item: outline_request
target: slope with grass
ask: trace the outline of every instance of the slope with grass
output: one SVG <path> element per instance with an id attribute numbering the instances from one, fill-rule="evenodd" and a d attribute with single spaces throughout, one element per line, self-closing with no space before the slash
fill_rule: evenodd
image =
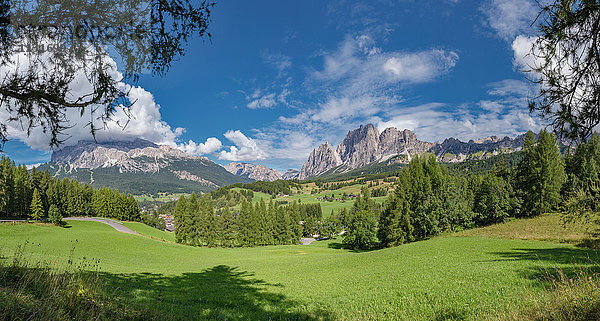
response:
<path id="1" fill-rule="evenodd" d="M 600 249 L 600 243 L 597 237 L 600 235 L 599 225 L 587 222 L 575 222 L 565 223 L 561 214 L 557 213 L 548 213 L 537 217 L 521 219 L 514 219 L 502 224 L 496 224 L 480 228 L 462 231 L 454 235 L 459 236 L 495 237 L 509 239 L 534 240 L 551 242 L 556 243 L 565 243 L 583 247 Z"/>
<path id="2" fill-rule="evenodd" d="M 66 264 L 72 250 L 75 258 L 97 259 L 99 268 L 109 287 L 114 289 L 114 299 L 162 311 L 178 319 L 200 318 L 237 320 L 252 319 L 386 319 L 390 320 L 473 319 L 488 318 L 504 311 L 523 308 L 527 297 L 545 292 L 539 276 L 555 267 L 570 272 L 577 266 L 589 266 L 600 258 L 596 251 L 545 242 L 478 237 L 444 237 L 405 245 L 395 248 L 366 252 L 356 252 L 340 249 L 340 240 L 316 242 L 308 246 L 285 246 L 231 249 L 189 247 L 117 232 L 108 226 L 94 222 L 71 222 L 69 228 L 30 224 L 0 224 L 0 234 L 3 254 L 9 256 L 12 250 L 26 240 L 30 242 L 25 251 L 31 259 L 54 262 L 57 266 Z"/>

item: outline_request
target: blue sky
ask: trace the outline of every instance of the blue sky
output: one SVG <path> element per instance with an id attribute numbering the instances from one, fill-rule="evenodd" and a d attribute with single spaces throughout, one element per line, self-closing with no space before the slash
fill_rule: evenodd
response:
<path id="1" fill-rule="evenodd" d="M 537 12 L 535 2 L 526 0 L 496 0 L 476 1 L 454 0 L 389 0 L 355 1 L 346 0 L 308 1 L 223 1 L 216 4 L 210 29 L 212 42 L 196 39 L 189 42 L 186 55 L 179 60 L 165 77 L 142 76 L 133 94 L 138 101 L 136 118 L 123 130 L 108 130 L 99 140 L 129 139 L 137 136 L 162 144 L 170 144 L 193 154 L 206 156 L 221 164 L 236 161 L 260 163 L 277 169 L 300 168 L 311 150 L 327 140 L 336 146 L 349 130 L 370 122 L 382 130 L 389 126 L 412 129 L 421 140 L 439 141 L 450 136 L 465 140 L 493 135 L 514 136 L 530 129 L 538 130 L 542 123 L 528 112 L 526 103 L 533 90 L 521 70 L 525 68 L 533 30 L 530 25 Z M 33 164 L 49 160 L 44 134 L 37 130 L 29 138 L 13 126 L 11 139 L 5 146 L 6 154 L 19 163 Z M 78 140 L 91 138 L 78 119 L 71 119 L 75 125 L 66 144 L 75 144 Z"/>

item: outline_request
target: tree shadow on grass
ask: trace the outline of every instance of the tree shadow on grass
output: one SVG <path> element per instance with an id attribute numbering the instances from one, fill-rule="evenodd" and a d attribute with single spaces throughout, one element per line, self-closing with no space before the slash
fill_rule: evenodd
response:
<path id="1" fill-rule="evenodd" d="M 187 273 L 177 276 L 165 276 L 161 274 L 142 273 L 138 274 L 103 274 L 108 283 L 109 288 L 114 290 L 113 296 L 119 300 L 132 301 L 137 304 L 162 311 L 177 320 L 332 320 L 336 317 L 330 312 L 321 310 L 317 311 L 304 311 L 300 308 L 302 303 L 287 299 L 283 294 L 267 292 L 269 287 L 281 287 L 281 285 L 271 284 L 253 277 L 253 273 L 241 271 L 237 268 L 224 265 L 219 265 L 199 273 Z"/>
<path id="2" fill-rule="evenodd" d="M 547 286 L 561 279 L 570 279 L 584 276 L 598 275 L 600 272 L 600 251 L 590 249 L 563 247 L 536 249 L 523 248 L 491 253 L 502 257 L 493 261 L 528 261 L 546 263 L 543 265 L 533 266 L 522 271 L 524 277 L 537 281 L 539 285 Z"/>

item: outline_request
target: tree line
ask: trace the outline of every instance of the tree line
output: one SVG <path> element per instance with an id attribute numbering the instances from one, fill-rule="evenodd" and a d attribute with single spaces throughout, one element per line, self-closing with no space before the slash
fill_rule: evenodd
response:
<path id="1" fill-rule="evenodd" d="M 245 199 L 243 199 L 238 209 L 233 209 L 228 206 L 220 208 L 215 205 L 215 201 L 208 195 L 198 196 L 193 194 L 187 198 L 182 195 L 175 205 L 174 216 L 176 224 L 176 242 L 196 246 L 225 247 L 247 247 L 275 245 L 297 244 L 301 236 L 307 236 L 313 229 L 305 229 L 306 222 L 316 222 L 322 219 L 322 212 L 319 204 L 300 204 L 296 202 L 282 207 L 271 199 L 268 203 L 262 200 L 253 204 Z"/>
<path id="2" fill-rule="evenodd" d="M 130 195 L 126 195 L 112 189 L 106 188 L 94 190 L 90 185 L 66 178 L 62 179 L 55 178 L 47 171 L 39 171 L 34 168 L 30 171 L 23 165 L 16 166 L 8 157 L 2 157 L 0 161 L 0 218 L 26 218 L 38 220 L 47 218 L 57 223 L 62 222 L 62 217 L 75 216 L 95 216 L 119 219 L 119 220 L 140 221 L 140 214 L 136 200 Z"/>
<path id="3" fill-rule="evenodd" d="M 525 138 L 521 160 L 512 169 L 500 160 L 487 174 L 461 175 L 449 173 L 440 166 L 433 155 L 426 155 L 414 158 L 400 173 L 394 190 L 381 213 L 370 211 L 357 218 L 359 222 L 350 223 L 345 241 L 348 246 L 356 248 L 387 247 L 424 239 L 447 231 L 458 230 L 501 222 L 510 217 L 530 217 L 553 211 L 562 211 L 569 217 L 589 216 L 593 213 L 598 213 L 600 201 L 600 174 L 600 138 L 597 134 L 562 157 L 554 135 L 542 129 L 536 142 L 533 132 L 528 132 Z M 360 209 L 355 206 L 349 215 L 359 213 Z M 357 241 L 353 235 L 368 235 Z"/>

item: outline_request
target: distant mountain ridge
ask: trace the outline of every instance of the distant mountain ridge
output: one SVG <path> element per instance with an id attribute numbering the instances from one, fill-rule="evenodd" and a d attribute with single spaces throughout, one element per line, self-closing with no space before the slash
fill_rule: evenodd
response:
<path id="1" fill-rule="evenodd" d="M 279 179 L 283 179 L 283 174 L 276 170 L 268 168 L 262 165 L 258 165 L 247 163 L 237 163 L 233 162 L 224 166 L 227 171 L 235 175 L 247 177 L 254 180 L 270 181 L 274 181 Z"/>
<path id="2" fill-rule="evenodd" d="M 390 164 L 401 163 L 408 163 L 413 156 L 428 152 L 435 154 L 440 162 L 453 163 L 460 162 L 471 159 L 483 159 L 503 153 L 511 153 L 522 149 L 525 135 L 520 135 L 515 138 L 490 136 L 476 141 L 463 142 L 454 138 L 447 138 L 441 143 L 433 143 L 420 141 L 414 133 L 407 129 L 400 131 L 393 127 L 388 128 L 380 133 L 372 123 L 357 129 L 349 131 L 345 138 L 335 150 L 329 141 L 313 150 L 304 164 L 298 179 L 304 179 L 332 172 L 341 173 L 351 171 L 371 164 L 386 162 Z"/>
<path id="3" fill-rule="evenodd" d="M 73 178 L 86 183 L 90 183 L 95 187 L 109 186 L 128 193 L 139 194 L 165 192 L 207 192 L 217 188 L 239 182 L 251 182 L 252 179 L 231 174 L 221 166 L 205 157 L 193 156 L 170 146 L 160 145 L 141 139 L 130 141 L 104 142 L 100 143 L 92 141 L 79 141 L 76 145 L 66 147 L 53 153 L 50 163 L 41 165 L 38 169 L 43 170 L 47 169 L 56 176 Z"/>

